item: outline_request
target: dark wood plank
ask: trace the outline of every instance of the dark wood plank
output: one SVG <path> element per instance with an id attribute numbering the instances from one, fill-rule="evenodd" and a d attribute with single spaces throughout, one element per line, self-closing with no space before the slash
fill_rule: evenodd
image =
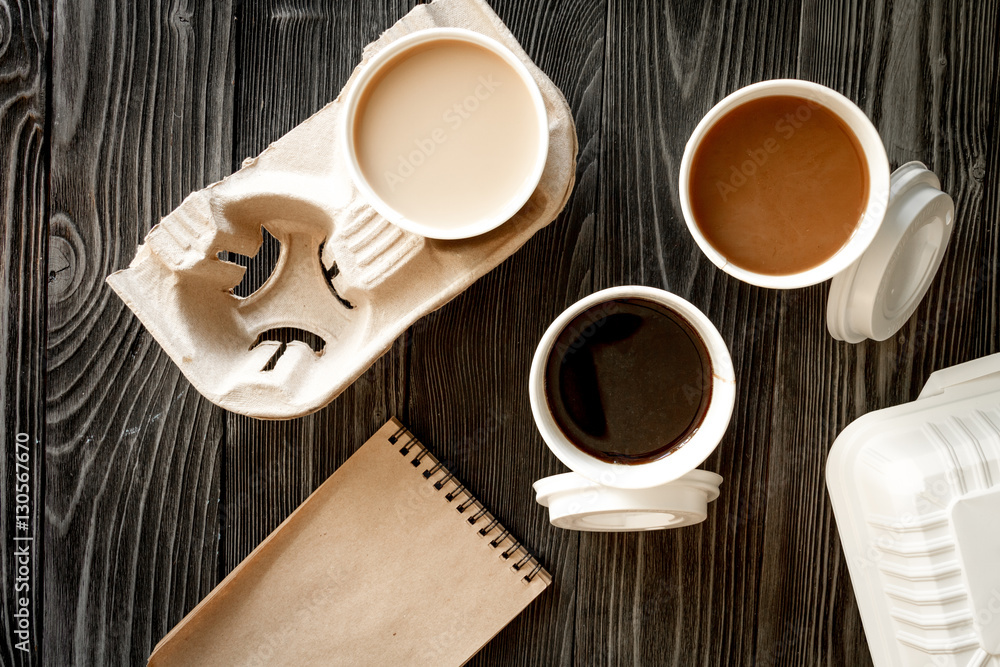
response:
<path id="1" fill-rule="evenodd" d="M 229 413 L 221 504 L 220 576 L 227 574 L 390 416 L 405 417 L 405 348 L 402 340 L 334 402 L 316 414 L 286 422 L 262 422 Z M 234 154 L 232 169 L 238 169 L 243 158 L 257 154 L 336 97 L 361 57 L 362 49 L 412 8 L 413 0 L 382 3 L 330 3 L 319 0 L 267 0 L 263 2 L 239 4 L 236 9 L 237 50 Z M 261 285 L 277 259 L 277 241 L 267 244 L 251 265 L 247 279 Z"/>
<path id="2" fill-rule="evenodd" d="M 452 302 L 417 325 L 408 338 L 411 347 L 409 407 L 413 427 L 451 468 L 551 570 L 555 585 L 497 636 L 470 664 L 481 665 L 574 665 L 575 599 L 579 534 L 552 528 L 545 509 L 534 503 L 533 481 L 564 470 L 541 441 L 532 421 L 527 395 L 527 378 L 534 348 L 548 324 L 567 306 L 593 290 L 593 251 L 600 163 L 600 134 L 606 4 L 603 0 L 551 0 L 541 3 L 497 2 L 492 5 L 530 56 L 566 95 L 577 125 L 579 149 L 575 191 L 562 215 L 510 258 Z"/>
<path id="3" fill-rule="evenodd" d="M 667 289 L 691 301 L 712 319 L 729 345 L 737 373 L 737 405 L 728 434 L 703 466 L 725 477 L 720 498 L 710 507 L 708 520 L 701 526 L 646 534 L 584 534 L 580 543 L 576 657 L 587 664 L 753 665 L 758 619 L 767 612 L 757 604 L 763 565 L 761 560 L 770 438 L 769 425 L 775 382 L 775 322 L 782 294 L 746 286 L 718 271 L 704 258 L 685 227 L 677 194 L 678 170 L 685 142 L 699 119 L 724 95 L 754 81 L 794 74 L 798 48 L 799 7 L 784 2 L 726 3 L 722 6 L 612 2 L 609 10 L 599 208 L 594 261 L 595 288 L 641 283 Z"/>
<path id="4" fill-rule="evenodd" d="M 3 638 L 0 644 L 0 663 L 7 665 L 39 664 L 42 611 L 42 568 L 45 308 L 46 264 L 46 214 L 48 175 L 47 97 L 50 21 L 48 1 L 0 0 L 0 159 L 4 165 L 0 172 L 0 286 L 0 465 L 0 525 L 4 543 L 0 553 L 0 615 L 4 619 Z"/>
<path id="5" fill-rule="evenodd" d="M 405 420 L 553 571 L 556 585 L 481 651 L 472 664 L 870 664 L 822 476 L 830 444 L 845 425 L 864 412 L 913 399 L 931 371 L 1000 349 L 997 266 L 1000 259 L 1000 147 L 997 3 L 834 3 L 727 2 L 718 7 L 614 0 L 492 1 L 530 55 L 568 96 L 581 141 L 576 190 L 563 216 L 465 294 L 419 323 L 333 404 L 310 418 L 272 424 L 224 414 L 199 396 L 102 280 L 127 263 L 150 226 L 191 191 L 226 175 L 336 96 L 367 44 L 408 10 L 415 0 L 331 4 L 318 0 L 55 3 L 50 97 L 46 99 L 47 4 L 0 0 L 0 147 L 11 169 L 3 170 L 3 282 L 0 416 L 6 453 L 20 431 L 46 446 L 45 600 L 32 599 L 36 625 L 44 613 L 46 664 L 142 664 L 152 645 L 393 413 Z M 710 266 L 684 228 L 676 191 L 678 165 L 688 133 L 715 101 L 744 84 L 780 76 L 798 76 L 831 85 L 858 102 L 880 128 L 893 165 L 917 158 L 931 165 L 957 200 L 958 227 L 940 275 L 916 317 L 892 340 L 855 346 L 836 343 L 824 331 L 826 286 L 780 293 L 742 285 Z M 525 387 L 532 352 L 545 327 L 564 307 L 598 288 L 633 283 L 665 287 L 705 309 L 730 345 L 739 378 L 738 407 L 728 436 L 704 466 L 725 476 L 722 495 L 700 527 L 651 534 L 583 535 L 552 528 L 533 498 L 532 481 L 563 470 L 534 431 Z M 10 611 L 10 551 L 0 552 L 1 605 Z M 262 282 L 277 253 L 272 243 L 256 261 L 248 280 Z M 48 345 L 40 327 L 47 256 Z M 6 500 L 12 472 L 6 454 L 0 470 Z M 13 655 L 9 635 L 0 650 L 5 665 Z M 51 193 L 47 191 L 47 139 L 51 144 Z"/>
<path id="6" fill-rule="evenodd" d="M 983 205 L 986 192 L 983 170 L 988 152 L 996 141 L 996 103 L 998 2 L 973 6 L 949 2 L 868 4 L 839 2 L 810 5 L 804 9 L 798 76 L 833 87 L 857 102 L 879 128 L 892 166 L 919 159 L 936 172 L 956 201 L 956 226 L 945 261 L 924 303 L 898 335 L 882 343 L 851 345 L 834 341 L 825 331 L 827 285 L 797 291 L 785 297 L 778 322 L 778 380 L 772 422 L 763 557 L 768 564 L 762 575 L 757 657 L 761 664 L 871 664 L 825 486 L 825 462 L 831 444 L 846 425 L 864 413 L 914 400 L 932 371 L 1000 350 L 996 293 L 997 232 L 994 212 Z"/>
<path id="7" fill-rule="evenodd" d="M 45 609 L 44 651 L 47 664 L 143 664 L 154 643 L 215 585 L 223 413 L 199 395 L 104 281 L 106 275 L 127 265 L 146 232 L 190 192 L 224 176 L 230 162 L 233 63 L 230 2 L 153 2 L 58 2 L 54 16 L 51 214 L 51 269 L 58 272 L 48 292 Z"/>

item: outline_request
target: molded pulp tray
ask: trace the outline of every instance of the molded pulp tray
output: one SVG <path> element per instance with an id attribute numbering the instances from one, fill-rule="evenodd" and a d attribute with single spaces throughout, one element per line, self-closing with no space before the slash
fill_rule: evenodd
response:
<path id="1" fill-rule="evenodd" d="M 339 97 L 223 181 L 191 195 L 149 233 L 129 268 L 109 276 L 108 281 L 199 391 L 222 408 L 253 417 L 275 419 L 297 417 L 322 408 L 361 375 L 413 322 L 449 301 L 506 258 L 560 213 L 573 187 L 577 144 L 571 113 L 561 93 L 530 60 L 498 17 L 480 0 L 441 0 L 415 8 L 370 46 Z M 502 226 L 479 237 L 455 241 L 433 240 L 405 232 L 379 216 L 360 196 L 348 174 L 339 143 L 343 96 L 375 53 L 395 39 L 432 26 L 473 29 L 500 42 L 522 60 L 537 83 L 544 98 L 550 133 L 548 157 L 538 186 L 525 206 Z M 244 299 L 231 294 L 246 269 L 223 259 L 228 251 L 253 257 L 262 245 L 262 225 L 281 243 L 281 253 L 273 274 L 259 290 Z M 299 329 L 323 342 L 316 347 L 306 341 L 279 342 L 270 332 Z"/>
<path id="2" fill-rule="evenodd" d="M 828 460 L 827 481 L 838 526 L 872 655 L 877 666 L 1000 666 L 1000 355 L 993 355 L 934 373 L 915 402 L 868 414 L 851 424 L 836 440 Z"/>

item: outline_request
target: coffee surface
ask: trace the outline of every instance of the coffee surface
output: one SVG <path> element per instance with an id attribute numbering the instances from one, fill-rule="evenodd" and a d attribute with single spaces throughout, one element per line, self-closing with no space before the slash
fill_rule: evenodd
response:
<path id="1" fill-rule="evenodd" d="M 620 463 L 642 463 L 660 458 L 685 442 L 699 427 L 710 402 L 712 371 L 707 349 L 697 332 L 678 314 L 663 305 L 646 299 L 619 299 L 598 304 L 581 313 L 560 333 L 547 359 L 545 371 L 545 397 L 550 410 L 563 434 L 581 450 L 602 460 Z"/>
<path id="2" fill-rule="evenodd" d="M 798 273 L 820 265 L 846 244 L 862 218 L 869 197 L 869 174 L 862 147 L 852 130 L 835 113 L 811 100 L 790 96 L 771 96 L 748 101 L 722 116 L 704 136 L 694 154 L 690 174 L 690 199 L 694 220 L 708 242 L 735 266 L 760 274 L 783 275 Z"/>
<path id="3" fill-rule="evenodd" d="M 536 111 L 528 89 L 515 70 L 498 55 L 475 44 L 459 40 L 443 40 L 416 47 L 397 56 L 369 86 L 359 103 L 353 131 L 357 157 L 364 178 L 384 201 L 408 219 L 430 226 L 451 229 L 478 220 L 503 208 L 517 194 L 531 174 L 535 164 L 540 137 Z"/>

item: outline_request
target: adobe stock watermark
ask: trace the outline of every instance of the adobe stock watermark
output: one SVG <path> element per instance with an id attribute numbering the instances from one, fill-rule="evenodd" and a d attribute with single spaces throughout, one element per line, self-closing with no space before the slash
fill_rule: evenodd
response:
<path id="1" fill-rule="evenodd" d="M 766 138 L 758 147 L 746 149 L 747 159 L 737 165 L 731 165 L 728 180 L 716 180 L 716 187 L 723 202 L 727 201 L 728 197 L 745 185 L 769 160 L 771 156 L 778 153 L 786 142 L 790 141 L 801 128 L 813 118 L 813 111 L 822 108 L 820 104 L 812 100 L 808 100 L 791 112 L 787 113 L 775 122 L 772 135 Z"/>
<path id="2" fill-rule="evenodd" d="M 559 336 L 553 351 L 558 357 L 564 361 L 584 347 L 589 339 L 593 338 L 608 321 L 610 317 L 619 312 L 620 306 L 618 300 L 612 299 L 596 305 L 586 310 L 581 314 L 586 316 L 578 321 L 571 322 Z M 573 342 L 566 343 L 566 339 Z"/>
<path id="3" fill-rule="evenodd" d="M 914 509 L 899 515 L 891 525 L 882 526 L 877 537 L 870 542 L 866 551 L 853 560 L 859 568 L 876 567 L 885 560 L 886 553 L 893 553 L 909 540 L 915 539 L 912 535 L 921 535 L 921 524 L 927 521 L 929 517 L 935 517 L 941 521 L 945 520 L 943 513 L 951 502 L 953 490 L 946 479 L 936 478 L 916 496 L 916 503 Z"/>
<path id="4" fill-rule="evenodd" d="M 289 643 L 295 640 L 296 633 L 302 632 L 304 628 L 313 628 L 320 622 L 327 622 L 337 614 L 344 612 L 343 600 L 356 582 L 337 562 L 329 562 L 324 569 L 314 574 L 312 588 L 296 598 L 293 607 L 283 609 L 283 613 L 271 619 L 268 633 L 251 638 L 254 642 L 249 659 L 242 663 L 248 667 L 262 667 L 273 664 L 276 658 L 281 655 Z"/>
<path id="5" fill-rule="evenodd" d="M 384 176 L 391 192 L 410 177 L 435 153 L 439 146 L 444 144 L 449 140 L 450 134 L 456 131 L 481 108 L 482 104 L 491 98 L 494 93 L 502 84 L 494 79 L 492 75 L 478 77 L 478 83 L 469 95 L 455 103 L 443 112 L 441 119 L 442 125 L 437 126 L 428 134 L 413 140 L 414 149 L 405 154 L 398 154 L 396 170 L 386 170 Z"/>
<path id="6" fill-rule="evenodd" d="M 14 609 L 11 620 L 13 634 L 16 639 L 13 647 L 22 653 L 30 653 L 32 649 L 31 627 L 32 623 L 33 547 L 32 519 L 34 512 L 32 495 L 34 480 L 32 479 L 31 438 L 27 433 L 20 432 L 15 435 L 12 453 L 14 473 L 13 500 L 12 506 L 14 523 L 12 563 L 14 572 L 12 584 L 11 597 Z"/>
<path id="7" fill-rule="evenodd" d="M 1000 619 L 1000 588 L 993 588 L 990 593 L 990 597 L 985 604 L 973 610 L 973 618 L 976 625 L 980 628 L 989 628 L 998 619 Z M 938 654 L 929 656 L 928 660 L 924 663 L 924 667 L 943 667 L 956 664 L 955 659 L 955 654 L 949 654 Z M 987 662 L 977 664 L 989 664 L 987 657 Z"/>

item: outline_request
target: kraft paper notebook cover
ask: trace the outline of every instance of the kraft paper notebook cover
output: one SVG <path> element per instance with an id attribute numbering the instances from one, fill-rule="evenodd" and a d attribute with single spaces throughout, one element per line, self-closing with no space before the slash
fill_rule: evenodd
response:
<path id="1" fill-rule="evenodd" d="M 401 423 L 393 418 L 356 452 L 157 645 L 148 663 L 155 665 L 462 665 L 549 585 L 552 579 L 542 566 Z"/>

